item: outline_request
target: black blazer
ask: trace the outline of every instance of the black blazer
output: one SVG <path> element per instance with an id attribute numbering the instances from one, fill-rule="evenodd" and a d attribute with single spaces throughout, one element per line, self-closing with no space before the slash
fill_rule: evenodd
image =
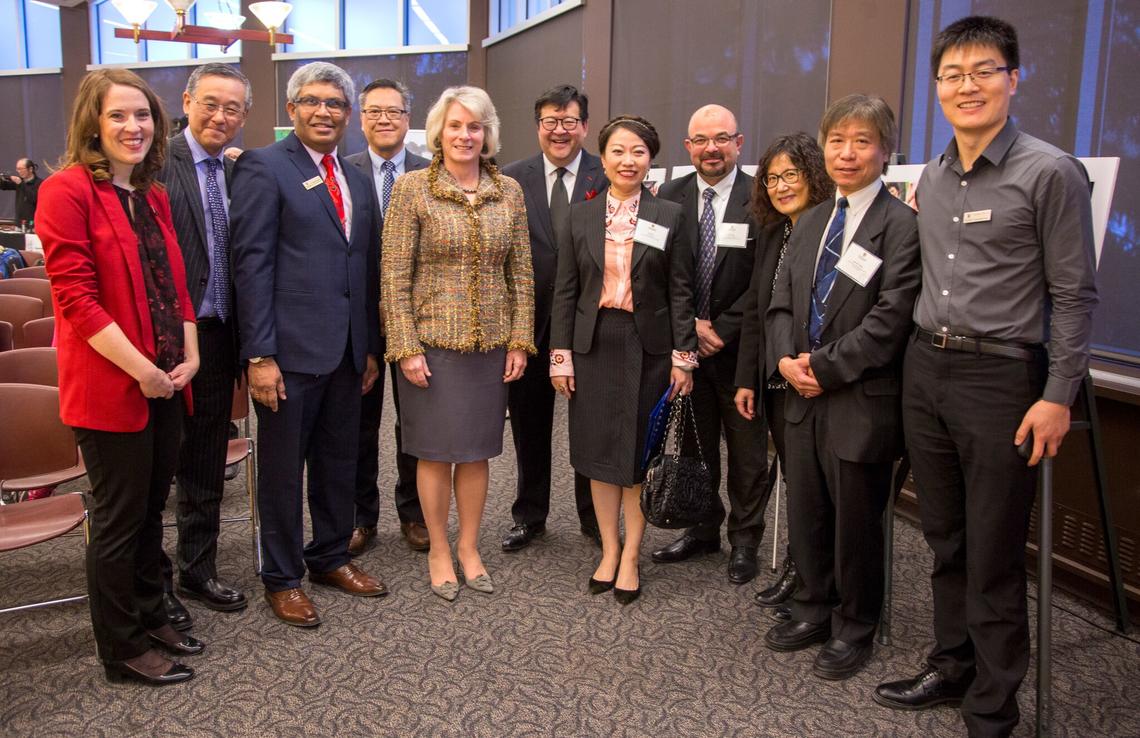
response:
<path id="1" fill-rule="evenodd" d="M 367 149 L 361 152 L 344 157 L 345 161 L 357 168 L 368 178 L 369 182 L 375 185 L 375 181 L 371 158 Z M 426 168 L 430 165 L 430 160 L 414 154 L 409 151 L 405 151 L 405 160 L 404 165 L 406 173 Z M 380 194 L 373 185 L 376 212 L 380 215 L 379 222 L 381 233 L 383 229 L 383 219 L 380 204 Z"/>
<path id="2" fill-rule="evenodd" d="M 523 190 L 527 215 L 535 288 L 535 344 L 540 347 L 547 341 L 550 330 L 551 305 L 554 293 L 557 267 L 557 241 L 550 215 L 543 157 L 542 153 L 504 166 L 501 173 L 518 181 Z M 601 193 L 608 185 L 599 158 L 583 150 L 573 190 L 570 194 L 570 204 L 584 202 L 588 192 Z"/>
<path id="3" fill-rule="evenodd" d="M 663 251 L 641 243 L 633 244 L 631 280 L 635 325 L 644 351 L 651 354 L 669 354 L 672 350 L 693 351 L 697 345 L 694 321 L 692 292 L 693 264 L 687 241 L 688 230 L 680 205 L 655 197 L 643 187 L 638 217 L 669 228 L 668 243 Z M 604 278 L 606 196 L 603 191 L 591 200 L 571 205 L 569 234 L 559 240 L 558 265 L 551 323 L 551 349 L 571 349 L 578 353 L 588 353 L 591 349 Z"/>
<path id="4" fill-rule="evenodd" d="M 765 316 L 770 304 L 786 218 L 763 227 L 758 238 L 750 283 L 743 302 L 743 312 L 735 380 L 735 386 L 763 391 L 768 378 L 776 369 L 766 362 Z"/>
<path id="5" fill-rule="evenodd" d="M 852 240 L 883 260 L 879 269 L 864 288 L 840 272 L 832 290 L 823 327 L 821 348 L 811 353 L 811 367 L 824 393 L 815 399 L 805 399 L 793 390 L 786 393 L 785 419 L 793 425 L 802 421 L 811 403 L 845 433 L 839 434 L 833 451 L 845 461 L 868 463 L 889 461 L 901 454 L 903 447 L 900 396 L 902 355 L 912 326 L 912 314 L 921 276 L 916 213 L 881 187 Z M 836 201 L 830 199 L 805 212 L 793 232 L 767 316 L 768 364 L 775 368 L 781 358 L 809 351 L 808 325 L 817 251 Z"/>

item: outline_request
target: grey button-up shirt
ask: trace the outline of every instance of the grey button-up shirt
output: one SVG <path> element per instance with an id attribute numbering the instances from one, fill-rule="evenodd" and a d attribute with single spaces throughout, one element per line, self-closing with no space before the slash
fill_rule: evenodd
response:
<path id="1" fill-rule="evenodd" d="M 1097 300 L 1089 182 L 1083 166 L 1074 157 L 1042 141 L 1020 132 L 1010 119 L 968 172 L 963 171 L 954 139 L 941 156 L 927 163 L 917 189 L 922 262 L 922 289 L 913 314 L 917 325 L 929 331 L 1048 347 L 1049 366 L 1043 399 L 1070 406 L 1087 371 L 1092 316 Z"/>

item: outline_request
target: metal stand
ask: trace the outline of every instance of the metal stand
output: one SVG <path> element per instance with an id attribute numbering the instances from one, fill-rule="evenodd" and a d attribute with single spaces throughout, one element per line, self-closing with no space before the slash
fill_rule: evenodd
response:
<path id="1" fill-rule="evenodd" d="M 884 596 L 880 616 L 877 638 L 878 643 L 885 646 L 891 645 L 893 572 L 893 539 L 895 502 L 910 471 L 909 456 L 905 453 L 895 466 L 892 476 L 891 489 L 883 515 L 884 555 Z"/>
<path id="2" fill-rule="evenodd" d="M 1051 626 L 1053 522 L 1053 458 L 1043 458 L 1039 484 L 1041 489 L 1038 521 L 1038 586 L 1037 681 L 1036 735 L 1040 738 L 1052 736 L 1051 669 Z"/>
<path id="3" fill-rule="evenodd" d="M 771 563 L 771 571 L 775 572 L 777 568 L 778 540 L 778 533 L 780 510 L 781 492 L 783 484 L 782 471 L 778 455 L 773 464 L 775 472 L 775 485 L 774 489 L 775 497 L 775 504 L 773 520 L 772 550 Z"/>

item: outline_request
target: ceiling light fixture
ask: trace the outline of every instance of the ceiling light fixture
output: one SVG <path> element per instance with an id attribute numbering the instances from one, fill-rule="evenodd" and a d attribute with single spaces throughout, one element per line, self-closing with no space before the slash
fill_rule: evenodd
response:
<path id="1" fill-rule="evenodd" d="M 186 25 L 185 20 L 186 13 L 197 0 L 165 0 L 177 15 L 176 27 L 170 31 L 145 30 L 141 28 L 157 7 L 155 0 L 112 0 L 112 4 L 130 25 L 131 29 L 115 29 L 115 38 L 133 38 L 136 44 L 142 40 L 205 44 L 216 44 L 224 50 L 239 40 L 266 42 L 275 47 L 277 43 L 292 44 L 294 39 L 292 35 L 277 32 L 293 8 L 289 2 L 253 2 L 248 8 L 268 30 L 264 31 L 244 30 L 240 28 L 245 19 L 241 14 L 212 12 L 204 14 L 212 26 Z"/>

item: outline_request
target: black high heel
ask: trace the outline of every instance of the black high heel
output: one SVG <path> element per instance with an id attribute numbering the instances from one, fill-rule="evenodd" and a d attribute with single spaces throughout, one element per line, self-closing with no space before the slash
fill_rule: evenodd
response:
<path id="1" fill-rule="evenodd" d="M 589 578 L 588 583 L 588 590 L 590 595 L 596 595 L 604 593 L 614 588 L 614 583 L 616 580 L 616 571 L 614 580 L 606 581 L 598 580 L 592 577 Z"/>
<path id="2" fill-rule="evenodd" d="M 620 604 L 624 606 L 629 604 L 636 600 L 641 594 L 640 579 L 640 566 L 639 563 L 637 567 L 638 577 L 638 588 L 631 590 L 621 589 L 616 586 L 617 573 L 615 573 L 614 585 L 612 583 L 614 597 Z"/>

